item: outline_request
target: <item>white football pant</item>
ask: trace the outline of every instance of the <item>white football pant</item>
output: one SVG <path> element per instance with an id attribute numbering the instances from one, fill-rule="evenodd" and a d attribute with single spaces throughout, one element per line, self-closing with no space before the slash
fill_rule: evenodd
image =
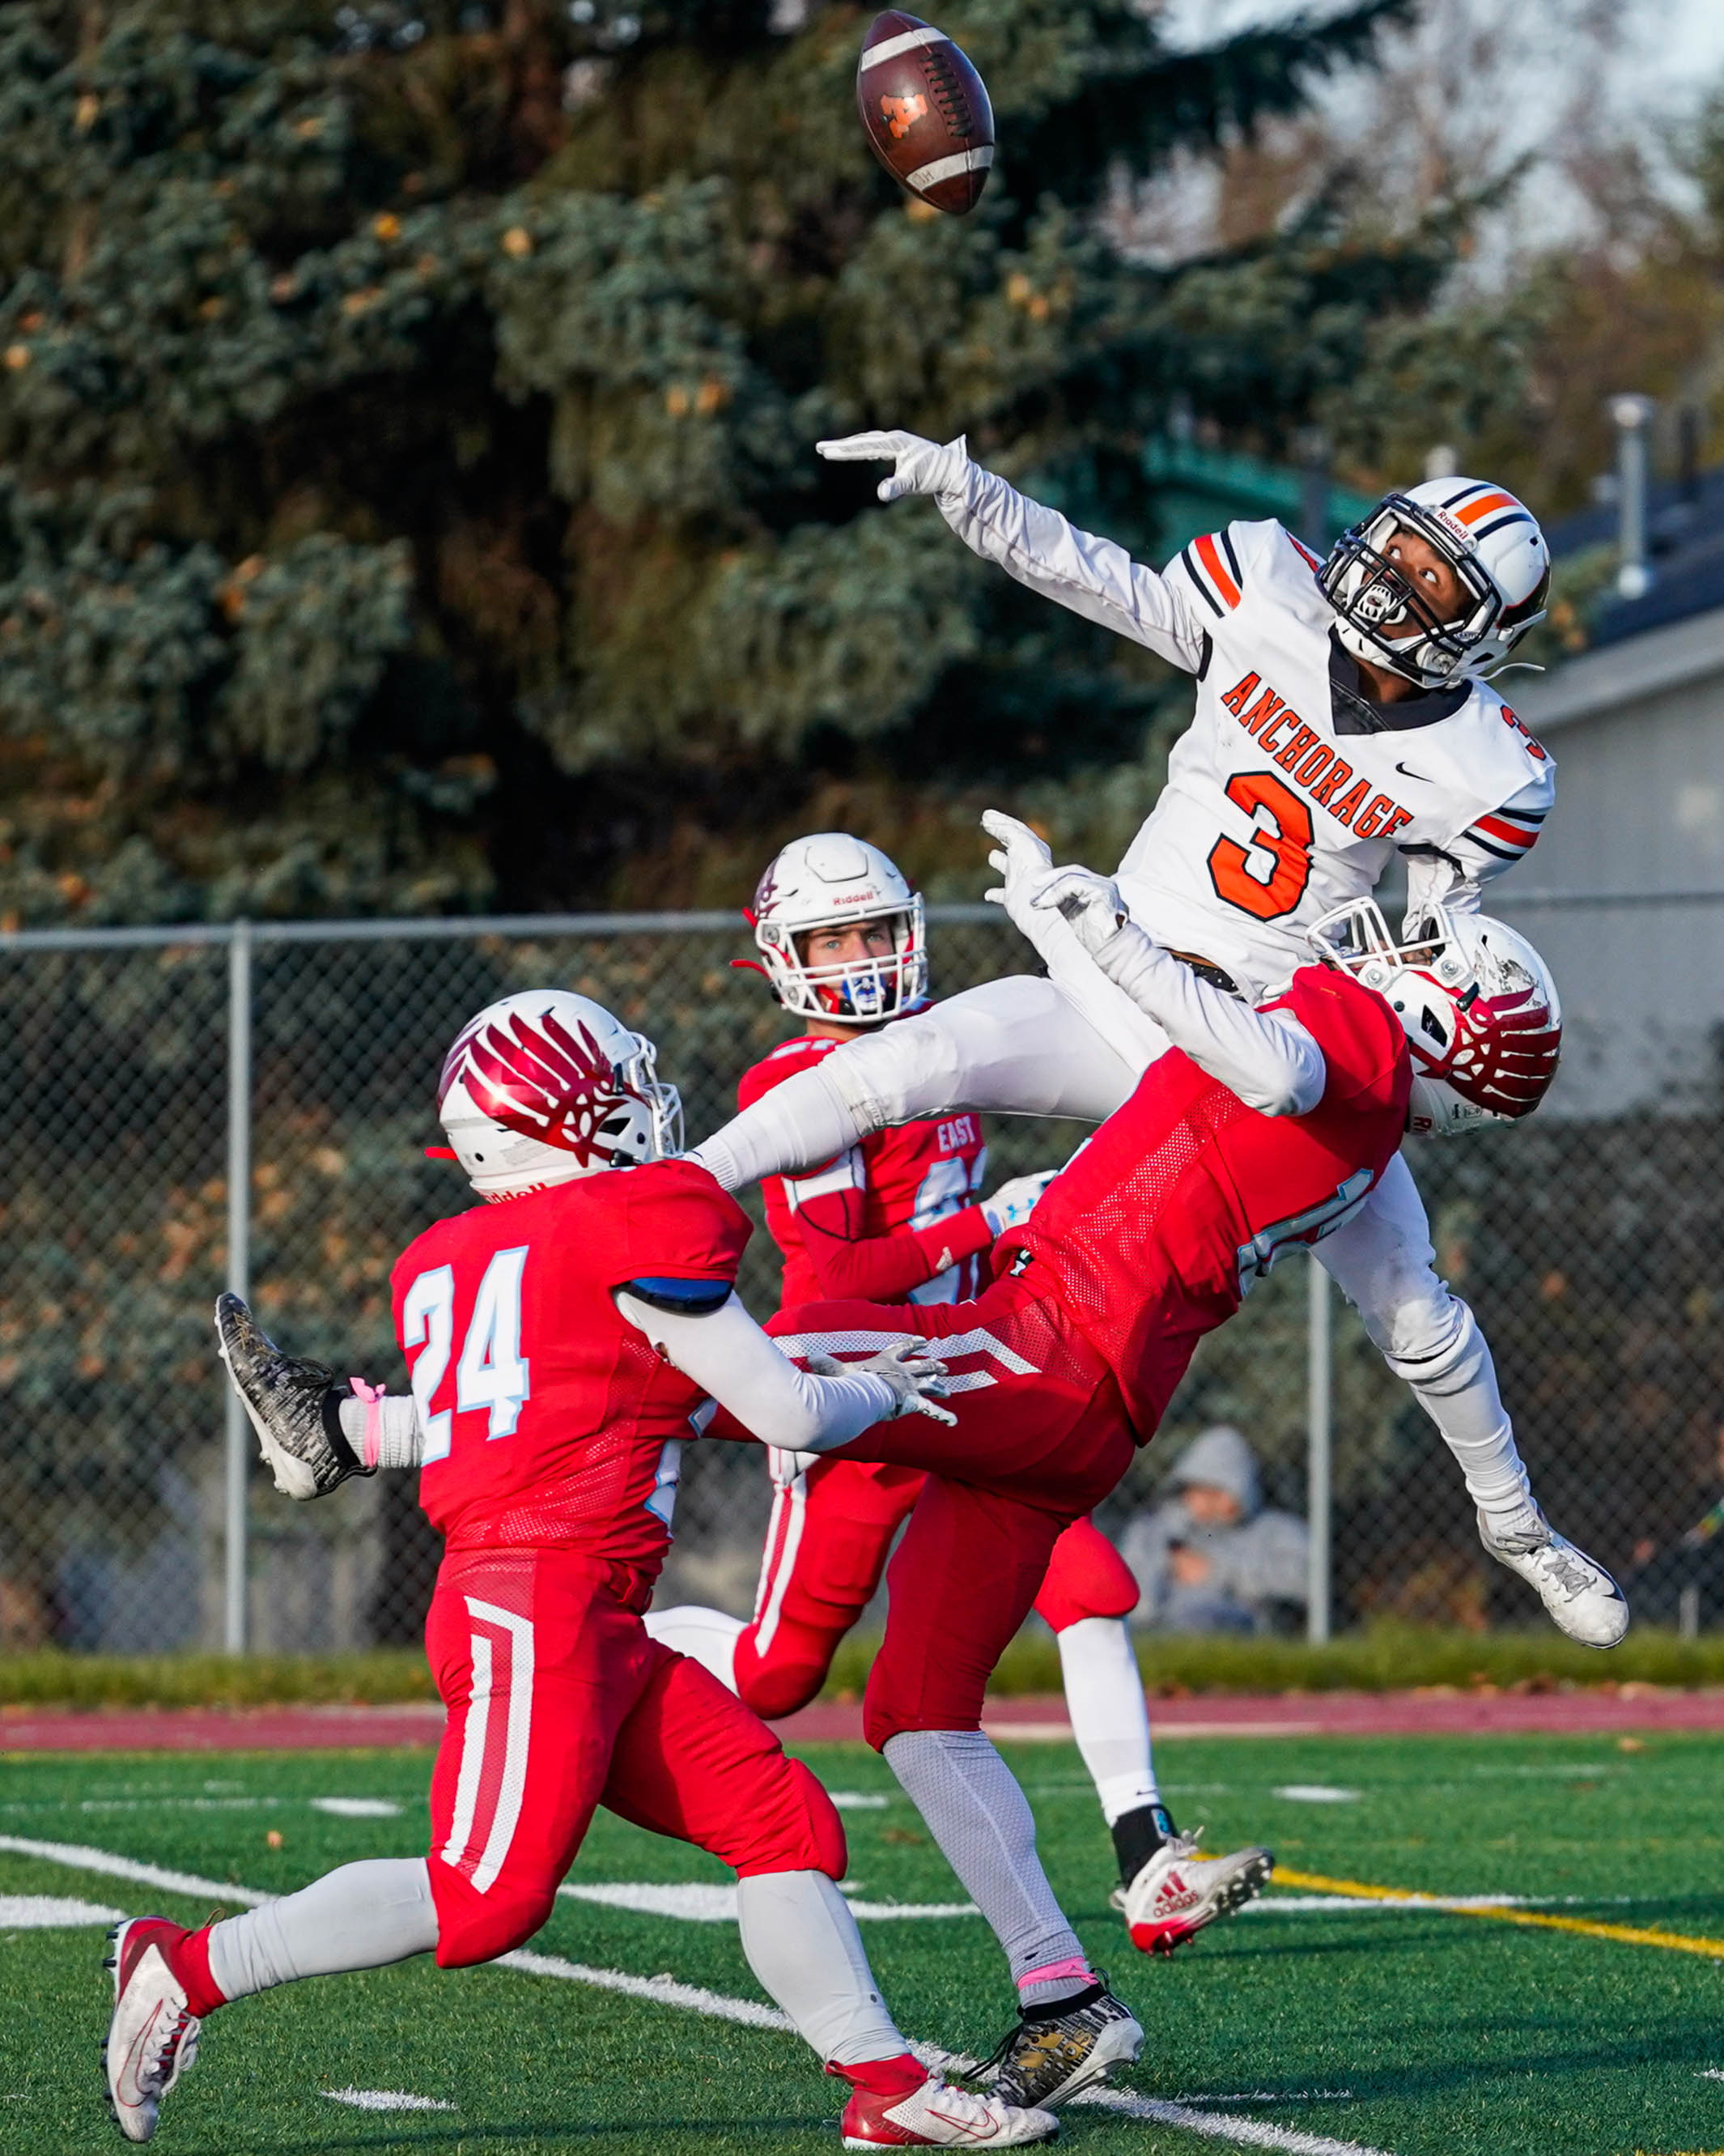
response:
<path id="1" fill-rule="evenodd" d="M 772 1091 L 695 1150 L 727 1188 L 829 1157 L 880 1127 L 965 1110 L 1101 1122 L 1125 1101 L 1143 1071 L 1168 1045 L 1159 1028 L 1120 995 L 1132 1024 L 1128 1033 L 1115 1005 L 1106 1015 L 1115 1040 L 1137 1044 L 1133 1060 L 1104 1038 L 1078 1004 L 1100 991 L 1039 976 L 1009 976 L 980 985 L 865 1037 Z M 1425 1209 L 1403 1158 L 1397 1155 L 1361 1210 L 1316 1246 L 1316 1255 L 1352 1304 L 1392 1370 L 1410 1386 L 1460 1463 L 1475 1505 L 1501 1519 L 1525 1512 L 1530 1502 L 1527 1481 L 1501 1399 L 1490 1352 L 1470 1308 L 1437 1276 Z M 1088 979 L 1119 995 L 1092 968 Z"/>

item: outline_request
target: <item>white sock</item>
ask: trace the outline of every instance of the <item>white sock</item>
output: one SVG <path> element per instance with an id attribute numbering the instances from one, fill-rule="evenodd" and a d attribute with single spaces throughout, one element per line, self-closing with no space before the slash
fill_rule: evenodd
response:
<path id="1" fill-rule="evenodd" d="M 341 1432 L 359 1458 L 368 1466 L 388 1469 L 413 1467 L 422 1463 L 423 1440 L 418 1423 L 417 1401 L 412 1394 L 382 1394 L 372 1401 L 356 1397 L 341 1400 L 337 1409 Z"/>
<path id="2" fill-rule="evenodd" d="M 211 1976 L 225 1999 L 232 2000 L 305 1977 L 382 1967 L 436 1948 L 438 1927 L 427 1862 L 422 1859 L 362 1861 L 338 1868 L 297 1892 L 213 1926 L 208 1939 Z"/>
<path id="3" fill-rule="evenodd" d="M 1075 1741 L 1096 1789 L 1105 1820 L 1110 1827 L 1126 1812 L 1159 1802 L 1145 1695 L 1128 1630 L 1123 1619 L 1097 1617 L 1081 1620 L 1057 1633 L 1065 1696 Z"/>
<path id="4" fill-rule="evenodd" d="M 1385 1355 L 1388 1366 L 1410 1386 L 1461 1467 L 1469 1494 L 1481 1512 L 1507 1526 L 1538 1518 L 1526 1471 L 1515 1444 L 1511 1423 L 1502 1403 L 1490 1349 L 1470 1309 L 1455 1297 L 1456 1327 L 1448 1343 L 1434 1355 L 1416 1360 Z"/>
<path id="5" fill-rule="evenodd" d="M 821 1871 L 801 1871 L 749 1876 L 738 1881 L 738 1914 L 742 1949 L 757 1979 L 823 2061 L 850 2065 L 897 2056 L 910 2048 L 885 2006 L 850 1909 L 832 1880 Z"/>
<path id="6" fill-rule="evenodd" d="M 1024 2005 L 1037 2005 L 1082 1989 L 1088 1979 L 1082 1947 L 1055 1898 L 1039 1857 L 1033 1815 L 1021 1789 L 988 1738 L 981 1732 L 900 1731 L 885 1743 L 883 1756 L 924 1820 L 939 1847 L 1003 1948 Z"/>
<path id="7" fill-rule="evenodd" d="M 700 1665 L 734 1693 L 737 1690 L 734 1667 L 736 1640 L 745 1626 L 744 1620 L 699 1605 L 684 1605 L 649 1612 L 643 1620 L 649 1635 Z"/>

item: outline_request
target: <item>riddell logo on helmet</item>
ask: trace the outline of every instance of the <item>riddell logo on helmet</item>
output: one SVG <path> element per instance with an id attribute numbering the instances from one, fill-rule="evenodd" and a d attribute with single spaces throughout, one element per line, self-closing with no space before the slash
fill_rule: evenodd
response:
<path id="1" fill-rule="evenodd" d="M 1470 549 L 1472 542 L 1468 529 L 1450 510 L 1439 505 L 1428 506 L 1426 512 L 1451 537 L 1465 548 Z"/>

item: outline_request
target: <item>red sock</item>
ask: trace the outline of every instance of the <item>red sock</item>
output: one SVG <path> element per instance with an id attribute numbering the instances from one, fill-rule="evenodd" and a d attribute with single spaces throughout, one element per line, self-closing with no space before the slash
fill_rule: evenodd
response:
<path id="1" fill-rule="evenodd" d="M 856 2063 L 828 2062 L 825 2071 L 871 2094 L 890 2098 L 905 2097 L 923 2086 L 929 2077 L 926 2071 L 908 2051 L 883 2058 Z"/>
<path id="2" fill-rule="evenodd" d="M 215 1984 L 210 1968 L 209 1942 L 212 1926 L 208 1924 L 187 1934 L 173 1948 L 174 1971 L 187 1990 L 188 2011 L 200 2020 L 228 2001 Z"/>

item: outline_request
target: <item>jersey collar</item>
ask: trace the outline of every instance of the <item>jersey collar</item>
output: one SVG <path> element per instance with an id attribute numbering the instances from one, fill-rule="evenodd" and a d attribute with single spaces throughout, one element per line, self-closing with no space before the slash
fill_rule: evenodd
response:
<path id="1" fill-rule="evenodd" d="M 1470 680 L 1387 704 L 1373 701 L 1362 693 L 1360 668 L 1331 629 L 1329 671 L 1332 730 L 1338 736 L 1417 730 L 1451 716 L 1472 695 L 1474 685 Z"/>

